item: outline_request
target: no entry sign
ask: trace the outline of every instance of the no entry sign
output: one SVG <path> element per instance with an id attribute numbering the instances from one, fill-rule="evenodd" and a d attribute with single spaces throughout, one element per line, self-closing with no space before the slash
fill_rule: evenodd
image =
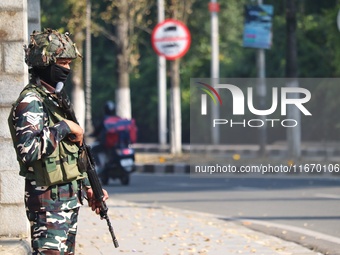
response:
<path id="1" fill-rule="evenodd" d="M 171 19 L 168 19 L 158 24 L 157 24 L 152 33 L 152 45 L 155 51 L 158 55 L 163 56 L 168 60 L 174 60 L 181 57 L 185 55 L 189 48 L 190 47 L 191 39 L 190 33 L 187 27 L 180 21 Z"/>

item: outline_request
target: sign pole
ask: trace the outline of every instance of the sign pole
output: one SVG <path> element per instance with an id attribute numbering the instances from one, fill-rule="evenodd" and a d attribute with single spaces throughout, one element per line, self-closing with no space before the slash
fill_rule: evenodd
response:
<path id="1" fill-rule="evenodd" d="M 159 139 L 159 144 L 162 146 L 166 145 L 167 141 L 167 95 L 166 91 L 167 87 L 166 82 L 166 60 L 164 56 L 158 56 L 158 101 L 159 99 L 158 106 L 158 117 Z M 164 0 L 158 0 L 158 22 L 160 23 L 164 21 Z"/>
<path id="2" fill-rule="evenodd" d="M 260 47 L 257 51 L 257 70 L 258 76 L 257 91 L 257 95 L 259 100 L 259 104 L 261 109 L 265 109 L 266 95 L 266 87 L 265 76 L 266 78 L 265 69 L 265 49 L 261 48 Z M 259 128 L 259 154 L 263 156 L 266 154 L 267 132 L 266 121 L 262 122 L 266 124 Z M 258 5 L 262 5 L 262 0 L 258 0 Z M 262 120 L 264 120 L 266 116 L 260 116 Z"/>
<path id="3" fill-rule="evenodd" d="M 219 5 L 216 0 L 212 0 L 209 4 L 209 10 L 211 13 L 211 52 L 212 50 L 211 59 L 211 83 L 214 88 L 218 84 L 219 78 L 219 44 L 218 40 L 219 36 L 218 23 L 218 19 Z M 216 127 L 212 127 L 211 132 L 212 144 L 219 144 L 220 136 L 220 130 L 218 124 Z M 212 119 L 219 119 L 219 107 L 212 102 L 211 103 L 212 115 Z"/>

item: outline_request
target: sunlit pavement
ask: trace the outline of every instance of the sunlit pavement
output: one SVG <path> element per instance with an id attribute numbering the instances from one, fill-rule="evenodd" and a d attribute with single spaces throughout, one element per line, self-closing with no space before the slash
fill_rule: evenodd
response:
<path id="1" fill-rule="evenodd" d="M 212 215 L 144 204 L 136 204 L 118 200 L 111 199 L 108 201 L 109 211 L 109 215 L 119 243 L 119 248 L 115 249 L 106 225 L 106 221 L 102 221 L 88 208 L 82 208 L 79 221 L 76 254 L 82 255 L 89 254 L 93 255 L 100 254 L 133 254 L 166 255 L 207 254 L 215 255 L 238 254 L 261 254 L 266 255 L 285 254 L 304 255 L 321 254 L 310 250 L 292 242 L 288 242 L 278 238 L 258 232 L 232 222 L 220 220 L 212 216 Z"/>

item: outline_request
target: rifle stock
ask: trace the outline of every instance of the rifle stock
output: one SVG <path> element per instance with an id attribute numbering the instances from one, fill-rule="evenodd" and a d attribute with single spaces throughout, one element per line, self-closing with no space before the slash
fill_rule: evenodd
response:
<path id="1" fill-rule="evenodd" d="M 86 156 L 87 165 L 86 170 L 88 177 L 96 202 L 101 204 L 100 210 L 100 214 L 101 218 L 105 219 L 107 223 L 108 228 L 111 235 L 114 246 L 117 248 L 119 247 L 118 241 L 114 233 L 114 231 L 108 215 L 108 208 L 104 200 L 103 202 L 104 195 L 102 187 L 95 169 L 95 164 L 91 152 L 90 147 L 86 145 L 84 139 L 81 147 L 80 145 L 80 152 L 84 151 Z M 68 97 L 63 90 L 64 83 L 58 81 L 55 92 L 58 98 L 60 106 L 67 112 L 68 118 L 78 124 L 79 124 L 77 120 Z"/>

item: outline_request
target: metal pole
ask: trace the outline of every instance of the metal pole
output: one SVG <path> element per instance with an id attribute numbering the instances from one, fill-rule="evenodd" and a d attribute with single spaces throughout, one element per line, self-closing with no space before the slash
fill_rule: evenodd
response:
<path id="1" fill-rule="evenodd" d="M 218 85 L 219 77 L 219 45 L 218 38 L 219 40 L 218 19 L 218 11 L 216 10 L 210 10 L 211 12 L 211 46 L 212 50 L 211 61 L 211 75 L 212 85 L 214 88 L 217 83 Z M 212 143 L 214 144 L 218 144 L 220 139 L 220 132 L 219 125 L 215 126 L 217 127 L 212 127 L 211 131 Z M 219 118 L 219 109 L 212 101 L 211 103 L 212 115 L 212 119 L 216 119 Z M 211 0 L 211 4 L 217 5 L 217 0 Z"/>
<path id="2" fill-rule="evenodd" d="M 286 21 L 287 37 L 286 62 L 286 76 L 288 79 L 287 83 L 287 87 L 299 87 L 298 74 L 297 52 L 296 33 L 296 8 L 294 0 L 289 0 L 291 1 L 286 1 Z M 299 159 L 301 156 L 301 124 L 300 124 L 295 127 L 287 129 L 288 156 L 293 159 Z M 299 124 L 301 119 L 300 110 L 292 105 L 287 106 L 287 118 L 296 120 Z M 299 98 L 299 95 L 295 94 L 291 96 L 294 98 Z"/>
<path id="3" fill-rule="evenodd" d="M 265 69 L 265 50 L 263 49 L 258 49 L 257 52 L 257 67 L 258 77 L 257 90 L 257 94 L 259 101 L 260 109 L 265 109 L 266 95 L 266 89 L 265 76 L 266 78 Z M 265 155 L 266 151 L 266 132 L 267 128 L 266 125 L 265 116 L 260 116 L 260 117 L 263 121 L 264 125 L 263 126 L 259 128 L 259 151 L 260 155 Z M 258 0 L 258 5 L 262 5 L 262 0 Z"/>
<path id="4" fill-rule="evenodd" d="M 167 141 L 167 107 L 166 78 L 166 60 L 164 56 L 158 56 L 158 100 L 159 98 L 158 107 L 158 113 L 159 141 L 160 145 L 166 145 Z M 165 16 L 164 11 L 164 0 L 157 0 L 158 2 L 158 21 L 159 23 L 163 21 L 164 21 Z"/>
<path id="5" fill-rule="evenodd" d="M 92 93 L 91 88 L 91 82 L 92 84 L 91 77 L 91 25 L 91 0 L 87 0 L 86 4 L 86 67 L 85 65 L 86 73 L 85 80 L 86 90 L 85 102 L 86 106 L 86 117 L 85 115 L 86 121 L 86 133 L 88 134 L 92 133 L 93 130 L 92 121 L 91 94 Z"/>

